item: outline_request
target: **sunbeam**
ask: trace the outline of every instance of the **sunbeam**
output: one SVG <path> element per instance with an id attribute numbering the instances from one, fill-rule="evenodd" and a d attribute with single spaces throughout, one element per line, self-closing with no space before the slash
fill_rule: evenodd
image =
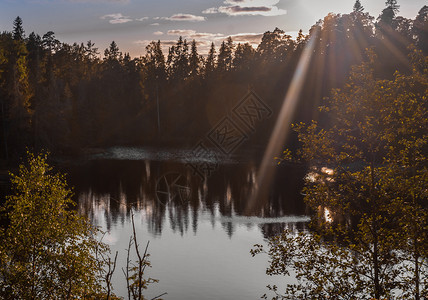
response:
<path id="1" fill-rule="evenodd" d="M 256 184 L 246 208 L 246 214 L 250 215 L 253 214 L 261 209 L 268 199 L 268 195 L 274 172 L 274 168 L 273 157 L 278 156 L 287 137 L 288 127 L 291 122 L 299 97 L 301 93 L 313 52 L 315 44 L 318 38 L 319 32 L 319 28 L 312 36 L 306 45 L 298 64 L 291 83 L 284 100 L 281 110 L 270 138 L 269 143 L 263 157 L 261 165 L 257 175 Z"/>

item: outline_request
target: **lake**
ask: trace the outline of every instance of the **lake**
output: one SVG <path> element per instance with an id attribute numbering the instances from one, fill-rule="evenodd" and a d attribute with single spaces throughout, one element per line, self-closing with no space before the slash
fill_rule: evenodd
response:
<path id="1" fill-rule="evenodd" d="M 105 232 L 103 239 L 110 246 L 113 254 L 118 251 L 118 263 L 114 277 L 114 293 L 127 298 L 126 283 L 121 269 L 125 266 L 129 239 L 132 234 L 131 212 L 134 216 L 137 236 L 142 252 L 149 240 L 149 250 L 152 267 L 146 271 L 147 276 L 158 279 L 159 283 L 151 284 L 144 294 L 149 299 L 165 292 L 164 299 L 257 299 L 267 291 L 266 284 L 285 285 L 288 279 L 281 277 L 269 277 L 265 273 L 269 258 L 265 255 L 251 257 L 250 250 L 255 243 L 264 244 L 267 238 L 289 228 L 297 232 L 305 229 L 309 219 L 300 193 L 306 169 L 298 165 L 279 166 L 266 204 L 258 212 L 246 213 L 246 204 L 254 186 L 260 155 L 251 151 L 227 156 L 216 153 L 208 158 L 200 158 L 191 150 L 170 150 L 150 148 L 124 148 L 116 147 L 65 166 L 70 185 L 74 186 L 74 192 L 79 212 L 89 217 L 92 223 Z M 203 178 L 196 172 L 200 166 L 211 167 L 209 175 Z"/>

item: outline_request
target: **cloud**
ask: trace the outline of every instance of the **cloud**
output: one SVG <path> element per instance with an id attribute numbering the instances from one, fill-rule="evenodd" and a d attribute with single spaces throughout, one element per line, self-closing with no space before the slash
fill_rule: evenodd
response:
<path id="1" fill-rule="evenodd" d="M 119 19 L 113 19 L 109 21 L 109 23 L 114 24 L 121 24 L 125 23 L 130 22 L 133 20 L 131 19 L 125 18 L 121 18 Z"/>
<path id="2" fill-rule="evenodd" d="M 224 35 L 220 33 L 199 33 L 197 32 L 193 34 L 192 33 L 191 38 L 196 39 L 210 39 L 214 38 L 223 37 Z"/>
<path id="3" fill-rule="evenodd" d="M 157 23 L 152 23 L 149 25 L 155 26 L 159 26 L 161 24 Z"/>
<path id="4" fill-rule="evenodd" d="M 220 33 L 205 33 L 197 32 L 194 30 L 187 30 L 178 29 L 174 30 L 169 30 L 166 34 L 173 36 L 182 36 L 186 38 L 193 39 L 214 39 L 220 37 L 224 37 L 224 35 Z"/>
<path id="5" fill-rule="evenodd" d="M 222 12 L 229 14 L 237 14 L 241 13 L 248 14 L 260 12 L 268 12 L 272 10 L 272 8 L 270 7 L 265 6 L 251 7 L 233 6 L 229 6 L 227 7 L 221 7 L 220 6 L 219 11 Z"/>
<path id="6" fill-rule="evenodd" d="M 153 32 L 153 34 L 159 36 L 164 34 L 164 33 L 160 31 L 155 31 L 157 32 Z"/>
<path id="7" fill-rule="evenodd" d="M 257 46 L 260 43 L 263 36 L 263 33 L 238 33 L 240 34 L 231 35 L 232 40 L 236 43 L 248 43 L 253 46 Z"/>
<path id="8" fill-rule="evenodd" d="M 163 40 L 161 41 L 162 51 L 165 53 L 163 54 L 167 53 L 168 47 L 170 47 L 176 44 L 177 41 L 175 40 Z M 154 40 L 137 40 L 132 43 L 137 44 L 143 46 L 144 48 L 152 42 Z"/>
<path id="9" fill-rule="evenodd" d="M 194 34 L 197 32 L 194 30 L 184 30 L 178 29 L 176 30 L 170 30 L 166 33 L 169 35 L 182 36 L 191 36 L 189 35 Z"/>
<path id="10" fill-rule="evenodd" d="M 178 13 L 180 14 L 175 14 L 170 17 L 165 17 L 161 19 L 163 19 L 173 21 L 185 21 L 196 22 L 205 21 L 206 19 L 206 18 L 202 16 L 198 16 L 190 14 L 186 14 Z"/>
<path id="11" fill-rule="evenodd" d="M 225 0 L 224 3 L 224 4 L 231 5 L 237 5 L 250 7 L 255 6 L 272 6 L 276 5 L 281 1 L 279 0 Z"/>
<path id="12" fill-rule="evenodd" d="M 187 39 L 194 39 L 203 43 L 207 41 L 211 42 L 212 41 L 220 43 L 225 40 L 230 36 L 235 43 L 248 43 L 252 45 L 258 45 L 262 39 L 263 33 L 242 33 L 231 35 L 225 35 L 221 33 L 214 33 L 198 32 L 194 30 L 188 29 L 176 29 L 172 30 L 168 30 L 166 35 L 173 36 L 181 36 Z"/>
<path id="13" fill-rule="evenodd" d="M 130 3 L 130 0 L 68 0 L 69 2 L 84 3 L 105 3 L 122 4 L 126 4 Z"/>
<path id="14" fill-rule="evenodd" d="M 109 19 L 109 23 L 112 24 L 120 24 L 129 22 L 134 21 L 128 16 L 124 16 L 120 13 L 116 13 L 114 14 L 110 14 L 99 17 L 102 19 Z"/>
<path id="15" fill-rule="evenodd" d="M 151 41 L 152 40 L 137 40 L 132 42 L 135 44 L 144 45 L 148 45 Z"/>
<path id="16" fill-rule="evenodd" d="M 218 9 L 219 8 L 217 8 L 211 7 L 213 8 L 209 8 L 201 12 L 204 14 L 215 14 L 219 12 Z"/>
<path id="17" fill-rule="evenodd" d="M 137 21 L 143 21 L 149 19 L 149 17 L 143 17 L 135 19 Z"/>
<path id="18" fill-rule="evenodd" d="M 214 14 L 221 13 L 226 14 L 230 16 L 247 15 L 251 15 L 274 16 L 283 15 L 287 13 L 287 11 L 276 6 L 279 2 L 279 0 L 227 0 L 223 2 L 227 6 L 214 7 L 206 9 L 201 13 L 208 14 Z"/>

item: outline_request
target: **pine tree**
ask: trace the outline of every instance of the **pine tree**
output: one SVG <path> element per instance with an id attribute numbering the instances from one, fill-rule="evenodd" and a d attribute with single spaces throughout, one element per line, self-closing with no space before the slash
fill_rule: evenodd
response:
<path id="1" fill-rule="evenodd" d="M 364 11 L 364 7 L 361 5 L 360 0 L 356 0 L 356 1 L 353 7 L 353 12 L 362 12 Z"/>
<path id="2" fill-rule="evenodd" d="M 163 54 L 160 39 L 156 42 L 152 41 L 146 48 L 146 54 L 144 59 L 144 63 L 148 71 L 148 75 L 147 80 L 152 78 L 156 78 L 157 80 L 164 81 L 166 77 L 165 70 L 165 59 Z"/>
<path id="3" fill-rule="evenodd" d="M 216 52 L 214 43 L 212 41 L 208 54 L 207 58 L 205 62 L 204 69 L 204 73 L 205 77 L 206 77 L 214 71 L 216 67 L 216 59 L 215 61 L 216 56 Z"/>
<path id="4" fill-rule="evenodd" d="M 428 55 L 428 5 L 424 5 L 420 10 L 413 23 L 412 31 L 416 38 L 416 44 L 418 48 L 422 50 L 425 55 Z"/>
<path id="5" fill-rule="evenodd" d="M 197 51 L 197 45 L 195 40 L 193 40 L 191 44 L 191 51 L 189 60 L 190 76 L 195 77 L 199 75 L 200 71 L 200 66 L 201 58 Z"/>
<path id="6" fill-rule="evenodd" d="M 86 45 L 85 50 L 85 55 L 88 60 L 93 61 L 97 59 L 99 53 L 98 52 L 98 48 L 94 47 L 96 45 L 90 40 L 89 40 Z"/>
<path id="7" fill-rule="evenodd" d="M 217 57 L 217 68 L 216 68 L 220 73 L 224 73 L 226 70 L 226 64 L 227 48 L 226 43 L 223 41 L 220 46 L 219 51 L 219 53 Z"/>
<path id="8" fill-rule="evenodd" d="M 143 75 L 144 91 L 146 99 L 155 99 L 159 97 L 159 93 L 162 92 L 162 88 L 166 80 L 166 67 L 165 58 L 163 54 L 160 39 L 156 42 L 152 41 L 149 45 L 146 46 L 146 54 L 143 59 L 144 68 L 143 69 Z"/>
<path id="9" fill-rule="evenodd" d="M 298 33 L 298 35 L 296 39 L 297 44 L 301 44 L 305 39 L 305 34 L 304 36 L 303 32 L 301 28 Z"/>
<path id="10" fill-rule="evenodd" d="M 400 6 L 397 4 L 397 0 L 387 0 L 385 3 L 388 9 L 389 9 L 393 10 L 395 14 L 399 12 L 399 10 Z"/>
<path id="11" fill-rule="evenodd" d="M 24 30 L 22 24 L 22 20 L 19 16 L 14 20 L 13 25 L 13 39 L 16 40 L 22 40 L 25 38 L 24 33 L 25 35 Z"/>
<path id="12" fill-rule="evenodd" d="M 242 44 L 239 43 L 235 50 L 233 62 L 233 69 L 241 71 L 249 71 L 251 67 L 252 62 L 255 56 L 255 51 L 253 47 L 248 43 Z"/>
<path id="13" fill-rule="evenodd" d="M 383 9 L 382 12 L 378 18 L 378 25 L 380 26 L 381 30 L 385 29 L 385 27 L 391 27 L 394 29 L 393 22 L 398 12 L 400 7 L 397 3 L 397 0 L 388 0 L 384 3 L 386 4 L 386 8 Z"/>
<path id="14" fill-rule="evenodd" d="M 231 37 L 227 37 L 229 38 L 225 41 L 227 42 L 223 41 L 220 47 L 219 52 L 217 59 L 217 70 L 221 73 L 227 72 L 227 71 L 231 70 L 233 58 L 233 52 L 234 46 L 233 41 Z"/>
<path id="15" fill-rule="evenodd" d="M 169 79 L 173 81 L 182 80 L 186 80 L 188 77 L 190 72 L 189 67 L 189 51 L 187 41 L 180 36 L 176 44 L 170 48 L 168 57 L 167 64 Z"/>
<path id="16" fill-rule="evenodd" d="M 118 47 L 115 41 L 112 41 L 109 46 L 109 48 L 105 49 L 104 54 L 105 58 L 104 59 L 108 61 L 117 61 L 122 59 L 122 53 L 120 52 Z"/>
<path id="17" fill-rule="evenodd" d="M 189 49 L 188 44 L 186 39 L 185 38 L 180 49 L 180 47 L 176 47 L 177 53 L 177 64 L 178 78 L 185 79 L 189 76 L 190 71 L 189 66 Z"/>
<path id="18" fill-rule="evenodd" d="M 233 54 L 235 47 L 234 43 L 231 37 L 229 36 L 226 41 L 227 48 L 228 54 L 226 58 L 226 66 L 228 70 L 232 69 Z"/>
<path id="19" fill-rule="evenodd" d="M 50 52 L 57 52 L 55 51 L 59 50 L 60 42 L 55 37 L 55 33 L 52 31 L 48 31 L 47 33 L 43 35 L 42 39 L 42 43 L 45 48 L 46 49 Z"/>

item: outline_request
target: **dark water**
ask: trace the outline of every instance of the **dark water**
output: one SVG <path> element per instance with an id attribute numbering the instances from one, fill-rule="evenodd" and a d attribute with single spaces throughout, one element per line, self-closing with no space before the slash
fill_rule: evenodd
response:
<path id="1" fill-rule="evenodd" d="M 132 231 L 130 215 L 134 213 L 137 236 L 142 248 L 150 241 L 149 251 L 152 268 L 147 271 L 148 276 L 159 279 L 159 283 L 151 285 L 145 294 L 149 298 L 167 292 L 163 299 L 256 299 L 266 292 L 266 284 L 284 285 L 287 281 L 282 277 L 270 277 L 264 274 L 269 259 L 262 255 L 252 258 L 249 252 L 253 245 L 264 243 L 265 239 L 285 229 L 304 230 L 308 220 L 300 191 L 305 170 L 298 166 L 278 166 L 274 185 L 266 205 L 251 216 L 245 215 L 248 196 L 254 187 L 258 160 L 251 155 L 240 155 L 225 157 L 217 161 L 210 161 L 211 166 L 215 166 L 208 178 L 203 179 L 197 175 L 192 167 L 201 163 L 190 151 L 171 151 L 150 149 L 114 148 L 103 154 L 67 167 L 70 184 L 74 186 L 79 212 L 89 217 L 93 223 L 105 231 L 104 241 L 109 244 L 113 252 L 119 251 L 117 268 L 114 280 L 115 293 L 126 297 L 126 284 L 122 272 L 126 259 L 126 250 Z"/>

